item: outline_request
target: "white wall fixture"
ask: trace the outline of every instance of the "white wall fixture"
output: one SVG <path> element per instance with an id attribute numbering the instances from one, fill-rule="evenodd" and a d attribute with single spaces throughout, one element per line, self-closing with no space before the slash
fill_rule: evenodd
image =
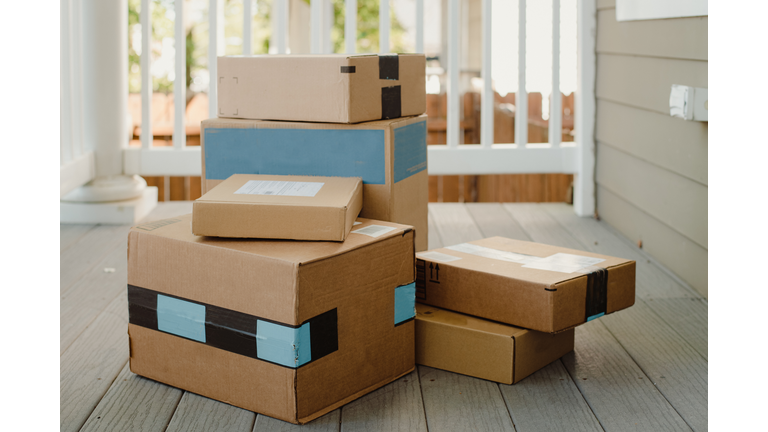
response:
<path id="1" fill-rule="evenodd" d="M 670 116 L 677 117 L 685 120 L 702 121 L 708 121 L 708 89 L 674 84 L 671 88 L 670 98 L 669 102 L 670 106 Z"/>
<path id="2" fill-rule="evenodd" d="M 708 16 L 708 0 L 616 0 L 616 21 L 622 21 L 660 19 L 701 16 Z"/>

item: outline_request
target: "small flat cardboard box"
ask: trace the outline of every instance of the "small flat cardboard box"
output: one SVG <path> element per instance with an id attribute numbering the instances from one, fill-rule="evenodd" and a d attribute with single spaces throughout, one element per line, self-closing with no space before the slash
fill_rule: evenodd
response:
<path id="1" fill-rule="evenodd" d="M 427 366 L 506 384 L 514 384 L 573 350 L 575 333 L 574 329 L 554 334 L 539 332 L 502 324 L 421 304 L 416 304 L 416 363 Z"/>
<path id="2" fill-rule="evenodd" d="M 132 227 L 128 237 L 128 281 L 130 369 L 136 374 L 223 402 L 294 423 L 305 423 L 411 372 L 415 368 L 414 333 L 415 304 L 413 227 L 361 218 L 345 242 L 301 242 L 281 240 L 250 240 L 195 236 L 190 232 L 191 214 Z"/>
<path id="3" fill-rule="evenodd" d="M 341 123 L 354 123 L 424 114 L 426 110 L 425 54 L 332 54 L 328 55 L 268 55 L 219 57 L 217 63 L 218 87 L 218 116 L 229 118 Z"/>
<path id="4" fill-rule="evenodd" d="M 426 115 L 351 125 L 338 124 L 283 122 L 215 118 L 202 121 L 202 190 L 204 194 L 233 174 L 303 175 L 362 178 L 364 199 L 360 217 L 412 225 L 416 231 L 416 251 L 426 250 L 428 245 L 427 220 L 428 189 L 426 127 Z"/>
<path id="5" fill-rule="evenodd" d="M 197 235 L 228 237 L 277 239 L 343 241 L 349 233 L 362 207 L 362 182 L 361 178 L 347 177 L 286 176 L 235 174 L 208 192 L 193 203 L 192 233 Z"/>
<path id="6" fill-rule="evenodd" d="M 537 331 L 552 333 L 569 329 L 593 319 L 632 306 L 635 300 L 635 261 L 559 247 L 498 237 L 485 239 L 418 253 L 417 258 L 417 301 L 434 306 Z"/>

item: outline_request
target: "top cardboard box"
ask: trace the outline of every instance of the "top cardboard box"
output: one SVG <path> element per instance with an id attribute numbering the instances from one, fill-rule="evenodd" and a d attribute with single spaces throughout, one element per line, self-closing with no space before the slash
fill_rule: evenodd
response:
<path id="1" fill-rule="evenodd" d="M 362 179 L 353 177 L 257 175 L 235 174 L 208 192 L 193 203 L 192 232 L 196 235 L 223 237 L 343 241 L 349 233 L 362 207 Z"/>
<path id="2" fill-rule="evenodd" d="M 426 112 L 425 54 L 334 54 L 330 55 L 276 55 L 219 57 L 217 65 L 218 87 L 218 116 L 228 118 L 343 123 L 354 123 L 416 115 Z"/>
<path id="3" fill-rule="evenodd" d="M 417 253 L 417 301 L 434 306 L 537 331 L 553 333 L 569 329 L 593 319 L 632 306 L 635 300 L 635 261 L 554 246 L 499 237 L 491 238 Z"/>

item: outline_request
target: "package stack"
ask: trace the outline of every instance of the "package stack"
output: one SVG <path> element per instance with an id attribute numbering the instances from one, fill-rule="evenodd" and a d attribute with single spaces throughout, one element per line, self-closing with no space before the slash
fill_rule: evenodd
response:
<path id="1" fill-rule="evenodd" d="M 218 61 L 218 117 L 202 122 L 203 196 L 193 203 L 193 214 L 133 227 L 128 240 L 128 280 L 130 367 L 134 373 L 224 402 L 293 423 L 306 423 L 410 372 L 415 369 L 415 250 L 427 250 L 427 205 L 425 55 L 354 55 L 221 57 Z"/>
<path id="2" fill-rule="evenodd" d="M 492 238 L 455 245 L 416 254 L 416 295 L 418 303 L 416 321 L 417 363 L 507 384 L 514 384 L 574 349 L 574 328 L 589 321 L 631 306 L 635 300 L 635 261 L 547 245 L 498 237 Z"/>

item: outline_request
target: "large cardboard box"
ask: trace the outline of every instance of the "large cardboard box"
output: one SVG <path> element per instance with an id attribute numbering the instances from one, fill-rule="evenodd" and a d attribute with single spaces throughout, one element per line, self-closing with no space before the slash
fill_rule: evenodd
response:
<path id="1" fill-rule="evenodd" d="M 219 57 L 217 63 L 218 116 L 232 118 L 342 123 L 354 123 L 422 114 L 426 112 L 426 85 L 425 76 L 426 60 L 424 54 L 333 54 L 329 55 L 268 55 Z"/>
<path id="2" fill-rule="evenodd" d="M 427 250 L 427 220 L 428 186 L 426 132 L 426 115 L 419 116 L 351 125 L 318 123 L 281 122 L 216 118 L 202 121 L 202 188 L 204 194 L 234 174 L 306 175 L 362 178 L 364 199 L 360 217 L 394 222 L 414 226 L 416 231 L 416 251 Z"/>
<path id="3" fill-rule="evenodd" d="M 414 369 L 414 271 L 413 230 L 409 226 L 363 219 L 354 231 L 365 230 L 366 234 L 352 232 L 345 242 L 299 242 L 280 240 L 250 240 L 195 236 L 190 232 L 191 214 L 133 227 L 128 236 L 128 281 L 130 368 L 134 373 L 198 394 L 293 423 L 305 423 L 390 382 Z"/>
<path id="4" fill-rule="evenodd" d="M 192 232 L 196 235 L 251 238 L 343 241 L 350 231 L 362 207 L 362 182 L 360 178 L 348 177 L 287 176 L 235 174 L 193 202 Z"/>
<path id="5" fill-rule="evenodd" d="M 498 323 L 421 304 L 416 304 L 416 362 L 423 365 L 506 384 L 514 384 L 564 355 L 573 350 L 575 333 L 574 329 L 554 334 L 544 333 Z"/>
<path id="6" fill-rule="evenodd" d="M 569 329 L 593 319 L 632 306 L 635 300 L 635 261 L 548 245 L 497 237 L 417 253 L 417 301 L 442 308 L 529 329 L 551 333 Z"/>

